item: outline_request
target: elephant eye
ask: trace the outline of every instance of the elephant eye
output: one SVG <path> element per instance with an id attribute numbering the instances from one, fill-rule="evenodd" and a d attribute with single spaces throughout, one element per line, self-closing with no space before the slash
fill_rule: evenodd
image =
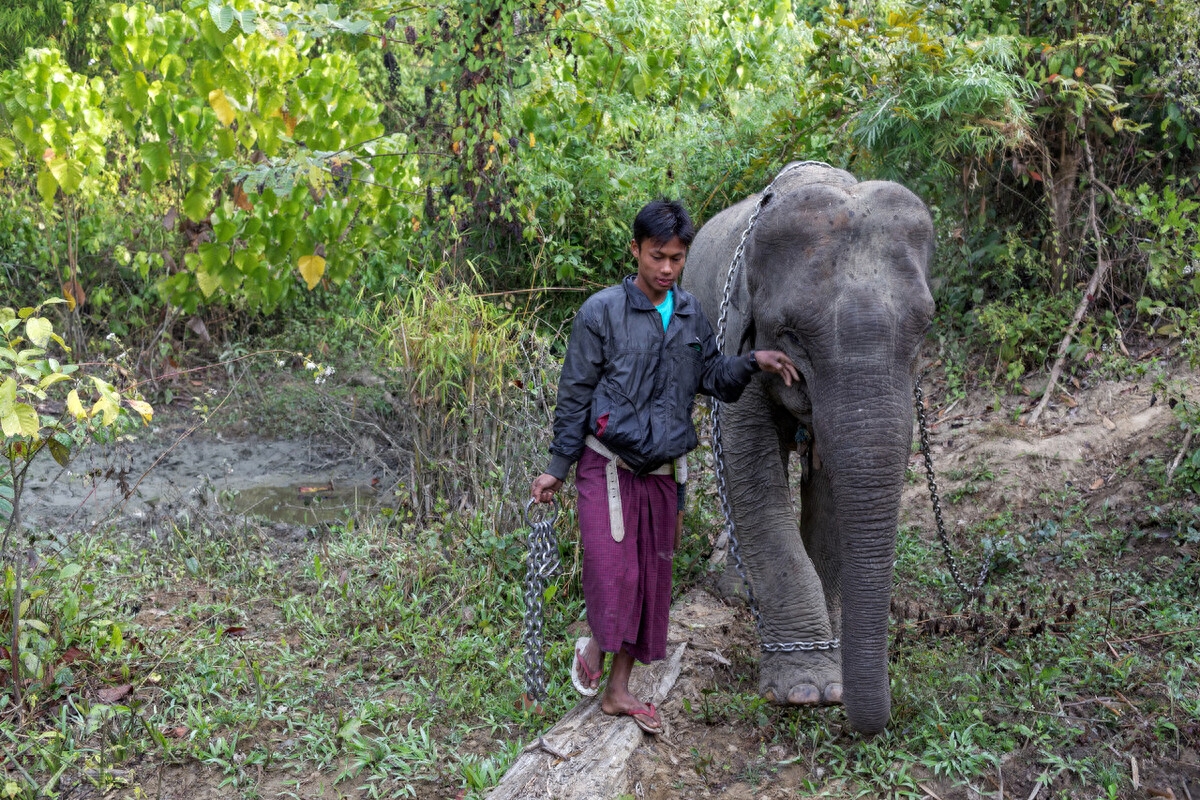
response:
<path id="1" fill-rule="evenodd" d="M 794 331 L 788 330 L 783 330 L 780 337 L 797 353 L 807 360 L 808 358 L 807 349 L 802 340 Z"/>

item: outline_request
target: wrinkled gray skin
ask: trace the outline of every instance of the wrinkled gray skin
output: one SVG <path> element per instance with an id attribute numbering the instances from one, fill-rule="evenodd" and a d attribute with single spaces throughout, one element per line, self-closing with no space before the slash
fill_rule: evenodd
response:
<path id="1" fill-rule="evenodd" d="M 723 444 L 731 502 L 742 554 L 763 619 L 765 642 L 842 640 L 840 650 L 762 654 L 759 689 L 772 702 L 796 705 L 843 703 L 851 726 L 864 733 L 882 732 L 890 716 L 887 628 L 900 497 L 913 431 L 912 389 L 918 350 L 935 310 L 927 279 L 935 238 L 930 214 L 915 194 L 891 182 L 858 182 L 848 172 L 816 165 L 803 167 L 781 179 L 748 240 L 744 267 L 728 311 L 725 353 L 768 348 L 785 351 L 798 367 L 802 380 L 788 389 L 776 375 L 759 373 L 736 404 L 722 406 Z M 703 226 L 690 249 L 682 286 L 697 296 L 716 331 L 728 267 L 758 195 L 720 213 Z M 799 525 L 789 495 L 788 469 L 804 469 Z M 808 440 L 796 447 L 799 428 Z"/>

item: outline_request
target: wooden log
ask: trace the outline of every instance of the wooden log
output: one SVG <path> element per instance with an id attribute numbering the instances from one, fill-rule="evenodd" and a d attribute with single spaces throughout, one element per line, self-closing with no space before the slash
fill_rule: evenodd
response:
<path id="1" fill-rule="evenodd" d="M 643 743 L 646 736 L 631 718 L 606 716 L 600 709 L 600 696 L 582 701 L 550 730 L 530 744 L 488 796 L 489 800 L 607 800 L 629 792 L 627 763 L 636 748 Z M 687 646 L 686 641 L 679 644 L 667 659 L 648 666 L 636 668 L 630 682 L 632 691 L 639 697 L 649 697 L 655 705 L 661 704 L 680 676 L 683 656 Z"/>

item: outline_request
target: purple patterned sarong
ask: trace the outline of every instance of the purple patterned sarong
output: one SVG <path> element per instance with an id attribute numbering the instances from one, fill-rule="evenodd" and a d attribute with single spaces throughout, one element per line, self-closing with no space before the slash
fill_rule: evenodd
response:
<path id="1" fill-rule="evenodd" d="M 647 663 L 665 658 L 672 584 L 672 564 L 678 500 L 676 483 L 671 475 L 637 476 L 625 469 L 618 470 L 625 534 L 622 542 L 613 541 L 610 527 L 605 474 L 606 459 L 590 449 L 585 449 L 576 469 L 579 519 L 583 552 L 582 579 L 588 623 L 601 650 L 614 653 L 624 647 L 638 662 Z"/>

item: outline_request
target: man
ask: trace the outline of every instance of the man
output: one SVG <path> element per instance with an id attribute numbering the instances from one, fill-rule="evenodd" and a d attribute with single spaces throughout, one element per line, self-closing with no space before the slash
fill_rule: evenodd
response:
<path id="1" fill-rule="evenodd" d="M 634 221 L 631 247 L 638 273 L 587 298 L 575 319 L 559 383 L 550 465 L 532 484 L 531 494 L 538 503 L 550 502 L 575 462 L 582 550 L 582 581 L 591 636 L 578 639 L 570 671 L 578 691 L 590 697 L 598 692 L 606 652 L 615 654 L 601 707 L 609 715 L 630 715 L 646 733 L 659 734 L 663 727 L 655 707 L 636 698 L 627 686 L 634 661 L 649 662 L 665 658 L 672 577 L 672 559 L 682 521 L 684 476 L 674 472 L 674 463 L 699 443 L 691 418 L 697 392 L 736 402 L 756 371 L 765 370 L 780 375 L 788 386 L 799 377 L 793 362 L 781 351 L 753 351 L 736 357 L 719 354 L 713 332 L 696 299 L 677 286 L 696 229 L 679 201 L 656 200 L 644 206 Z"/>

